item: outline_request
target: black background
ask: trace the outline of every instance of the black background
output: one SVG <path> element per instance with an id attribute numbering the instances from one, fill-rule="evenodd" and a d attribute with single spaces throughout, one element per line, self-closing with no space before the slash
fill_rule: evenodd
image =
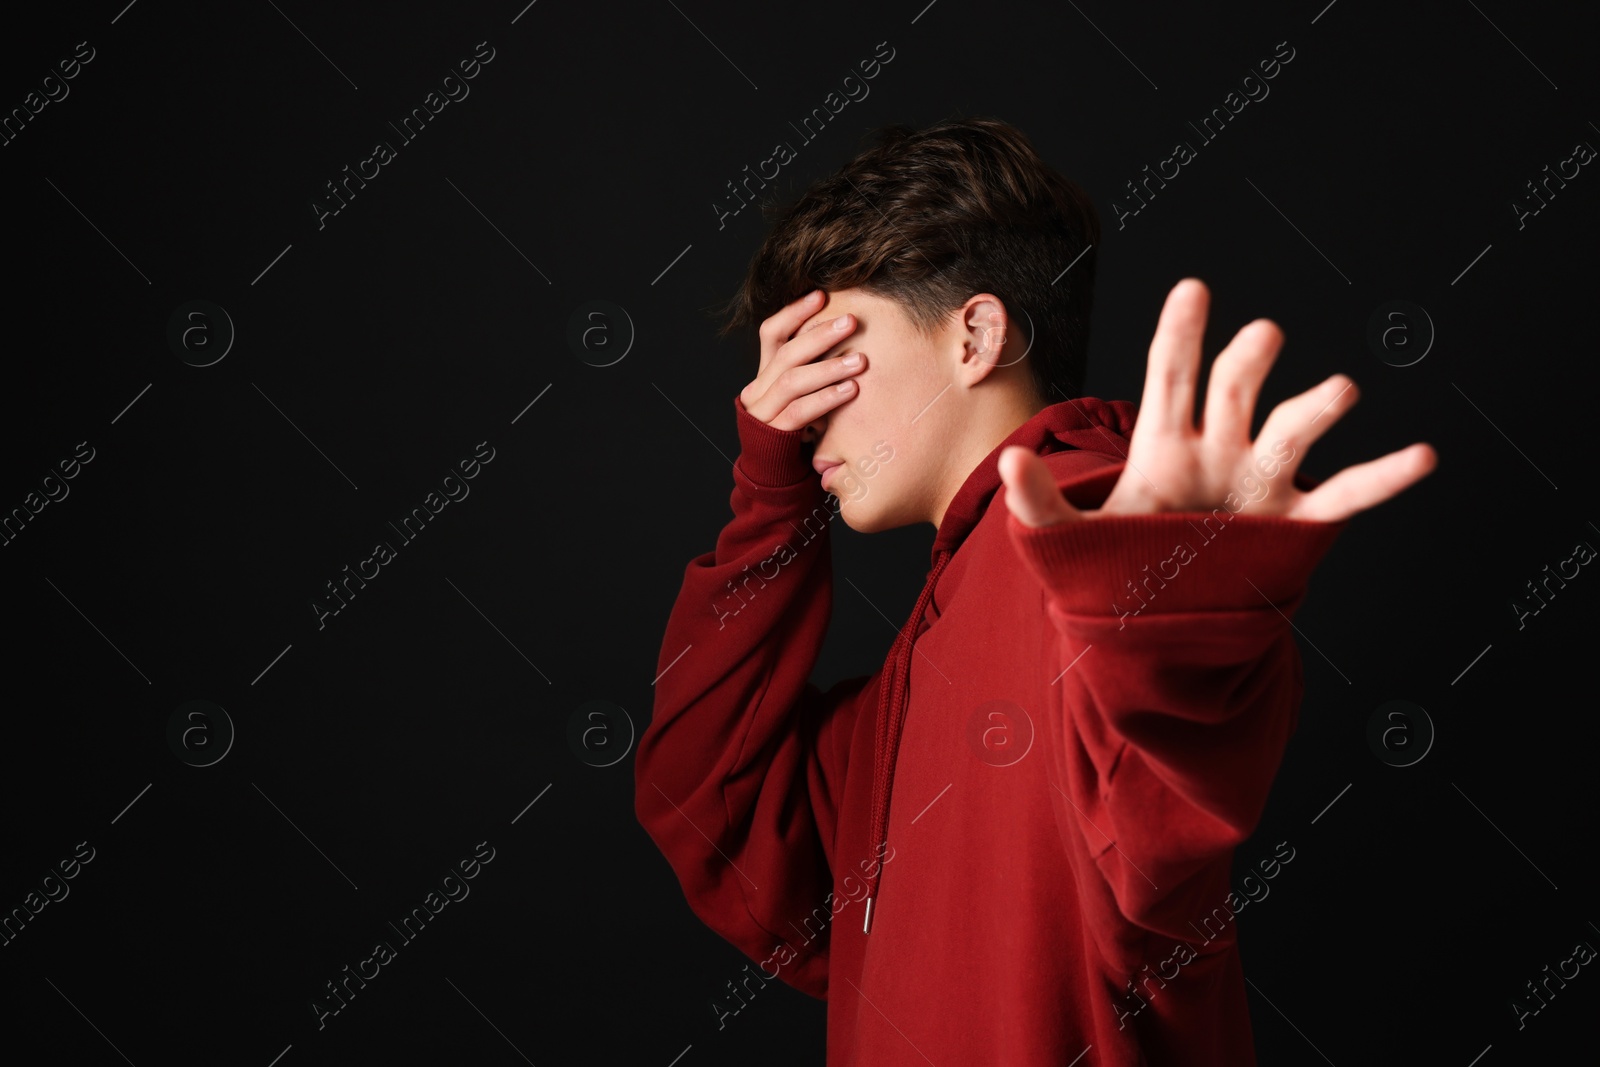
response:
<path id="1" fill-rule="evenodd" d="M 85 39 L 96 56 L 0 153 L 6 212 L 8 350 L 0 508 L 9 515 L 82 440 L 95 456 L 0 552 L 8 692 L 0 910 L 9 913 L 82 840 L 96 856 L 0 953 L 11 1042 L 65 1062 L 820 1064 L 826 1006 L 775 982 L 719 1030 L 709 1003 L 746 960 L 699 923 L 632 812 L 631 760 L 591 767 L 566 740 L 573 711 L 598 698 L 647 725 L 662 628 L 685 567 L 728 519 L 734 396 L 755 373 L 754 335 L 719 343 L 707 313 L 734 289 L 764 230 L 753 206 L 719 224 L 713 202 L 784 139 L 799 151 L 767 193 L 786 200 L 870 142 L 871 128 L 987 113 L 1013 122 L 1096 199 L 1104 227 L 1087 393 L 1137 400 L 1158 307 L 1178 278 L 1196 274 L 1213 290 L 1207 357 L 1252 317 L 1272 317 L 1288 336 L 1257 413 L 1343 370 L 1364 396 L 1305 462 L 1316 478 L 1423 439 L 1441 456 L 1431 478 L 1353 522 L 1318 570 L 1296 621 L 1308 692 L 1259 832 L 1237 852 L 1240 873 L 1287 840 L 1297 856 L 1239 920 L 1257 1044 L 1263 1063 L 1536 1063 L 1591 1035 L 1600 982 L 1586 969 L 1520 1031 L 1510 1001 L 1582 941 L 1600 945 L 1594 869 L 1592 663 L 1600 580 L 1586 568 L 1520 630 L 1511 600 L 1582 541 L 1600 546 L 1592 479 L 1594 251 L 1600 182 L 1589 165 L 1519 230 L 1512 200 L 1581 141 L 1599 145 L 1590 28 L 1562 4 L 1251 3 L 1228 10 L 1103 4 L 569 4 L 201 5 L 114 1 L 6 15 L 0 107 L 9 112 Z M 818 684 L 876 669 L 923 582 L 932 527 L 862 536 L 835 522 L 836 608 Z M 320 1031 L 308 1003 L 483 840 L 496 856 L 429 928 Z M 1296 50 L 1270 88 L 1120 230 L 1111 202 L 1283 40 Z M 309 603 L 486 439 L 496 458 L 322 630 Z M 1392 768 L 1367 744 L 1368 719 L 1394 698 L 1425 707 L 1437 735 L 1420 763 Z M 219 763 L 189 767 L 167 744 L 167 722 L 188 699 L 222 705 L 237 735 Z M 1366 342 L 1369 317 L 1392 299 L 1423 306 L 1437 335 L 1420 362 L 1396 368 Z M 192 367 L 166 339 L 174 311 L 196 298 L 225 308 L 237 335 L 219 363 Z M 410 145 L 388 130 L 483 40 L 495 57 Z M 885 40 L 895 57 L 811 144 L 791 129 Z M 310 203 L 379 139 L 397 142 L 397 158 L 320 229 Z M 591 299 L 619 305 L 593 357 L 568 345 L 573 314 Z"/>

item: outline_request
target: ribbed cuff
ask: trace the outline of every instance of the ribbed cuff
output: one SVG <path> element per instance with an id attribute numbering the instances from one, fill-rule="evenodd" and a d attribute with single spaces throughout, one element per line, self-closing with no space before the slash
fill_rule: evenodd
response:
<path id="1" fill-rule="evenodd" d="M 739 397 L 735 394 L 736 421 L 741 450 L 737 463 L 747 478 L 756 485 L 771 488 L 785 488 L 817 476 L 805 451 L 807 447 L 801 430 L 788 431 L 778 430 L 749 414 Z"/>
<path id="2" fill-rule="evenodd" d="M 1236 514 L 1221 506 L 1211 511 L 1099 516 L 1042 527 L 1026 527 L 1011 513 L 1006 520 L 1008 532 L 1023 562 L 1066 612 L 1085 615 L 1118 616 L 1147 603 L 1151 613 L 1242 610 L 1299 603 L 1312 571 L 1349 521 L 1330 523 L 1252 514 L 1248 504 Z M 1076 485 L 1062 487 L 1071 502 L 1080 507 L 1081 489 L 1109 489 L 1116 477 L 1106 469 Z M 1086 494 L 1104 499 L 1104 492 Z"/>

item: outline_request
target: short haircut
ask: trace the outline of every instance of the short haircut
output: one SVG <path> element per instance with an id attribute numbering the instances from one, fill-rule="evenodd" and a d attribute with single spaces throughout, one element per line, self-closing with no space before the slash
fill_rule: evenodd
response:
<path id="1" fill-rule="evenodd" d="M 768 203 L 762 211 L 773 227 L 752 259 L 740 289 L 716 314 L 724 320 L 718 336 L 758 323 L 815 288 L 833 291 L 856 287 L 896 302 L 919 333 L 929 337 L 973 294 L 991 291 L 1006 304 L 1013 345 L 1020 335 L 1037 397 L 1045 405 L 1083 395 L 1100 217 L 1084 190 L 1045 163 L 1024 133 L 999 118 L 976 117 L 915 129 L 899 123 L 877 130 L 878 144 L 862 151 L 836 173 L 817 180 L 787 209 Z"/>

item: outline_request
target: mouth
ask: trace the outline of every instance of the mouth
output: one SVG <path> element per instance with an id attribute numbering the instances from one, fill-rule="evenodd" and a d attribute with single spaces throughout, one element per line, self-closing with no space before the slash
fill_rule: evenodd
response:
<path id="1" fill-rule="evenodd" d="M 819 458 L 814 460 L 813 465 L 821 477 L 821 484 L 826 488 L 828 476 L 835 470 L 843 465 L 842 461 L 838 461 Z"/>

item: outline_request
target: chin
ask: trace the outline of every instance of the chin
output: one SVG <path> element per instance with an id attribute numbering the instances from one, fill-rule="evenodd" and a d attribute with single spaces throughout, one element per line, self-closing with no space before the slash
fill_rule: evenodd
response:
<path id="1" fill-rule="evenodd" d="M 870 493 L 858 500 L 841 497 L 839 517 L 845 524 L 858 533 L 873 533 L 892 528 L 894 524 L 887 521 L 881 509 L 867 507 L 864 502 L 870 498 Z"/>
<path id="2" fill-rule="evenodd" d="M 839 497 L 839 519 L 852 529 L 858 532 L 870 532 L 862 526 L 870 517 L 863 511 L 858 500 L 848 497 Z"/>

